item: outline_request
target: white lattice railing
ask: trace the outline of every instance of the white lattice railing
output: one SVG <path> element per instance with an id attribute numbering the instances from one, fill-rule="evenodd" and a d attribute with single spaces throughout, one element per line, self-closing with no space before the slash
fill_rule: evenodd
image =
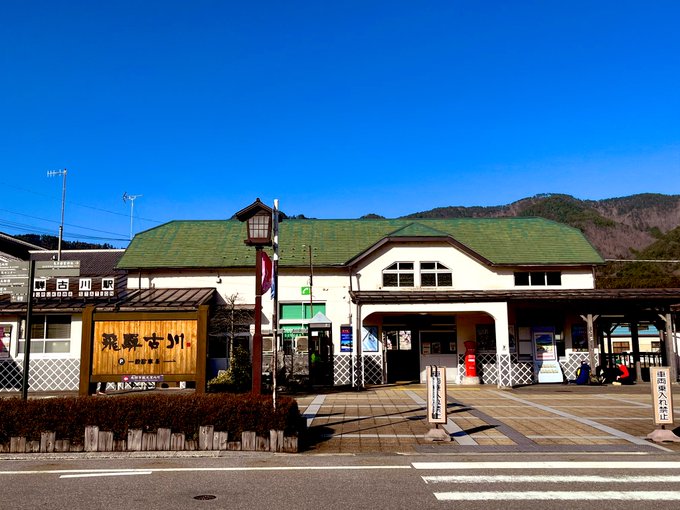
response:
<path id="1" fill-rule="evenodd" d="M 352 383 L 352 365 L 356 358 L 351 354 L 336 354 L 333 359 L 334 365 L 334 385 L 347 385 Z M 382 384 L 382 358 L 380 354 L 363 354 L 364 384 Z"/>
<path id="2" fill-rule="evenodd" d="M 57 391 L 77 391 L 79 386 L 80 366 L 80 360 L 75 358 L 47 359 L 36 358 L 30 360 L 29 379 L 29 391 L 34 392 Z M 3 359 L 0 363 L 0 392 L 15 392 L 21 390 L 23 367 L 21 360 Z"/>
<path id="3" fill-rule="evenodd" d="M 576 353 L 571 353 L 569 357 L 565 361 L 560 361 L 560 365 L 562 369 L 564 375 L 568 381 L 576 379 L 577 375 L 576 373 L 578 369 L 581 365 L 582 361 L 588 362 L 589 356 L 587 352 L 580 352 Z M 590 368 L 594 371 L 595 367 Z"/>

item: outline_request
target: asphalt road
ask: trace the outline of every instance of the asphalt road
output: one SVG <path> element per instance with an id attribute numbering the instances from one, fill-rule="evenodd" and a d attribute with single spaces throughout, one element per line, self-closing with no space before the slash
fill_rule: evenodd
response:
<path id="1" fill-rule="evenodd" d="M 515 509 L 576 508 L 595 505 L 613 508 L 669 510 L 680 508 L 680 458 L 675 454 L 587 454 L 419 455 L 280 455 L 240 453 L 210 457 L 134 458 L 126 456 L 102 459 L 62 459 L 45 457 L 34 460 L 0 460 L 1 509 L 141 510 L 232 509 L 313 509 L 344 510 L 356 508 L 394 509 Z"/>

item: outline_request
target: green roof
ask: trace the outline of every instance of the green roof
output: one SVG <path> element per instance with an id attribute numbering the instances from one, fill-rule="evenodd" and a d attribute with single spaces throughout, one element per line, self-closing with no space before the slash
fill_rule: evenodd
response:
<path id="1" fill-rule="evenodd" d="M 388 237 L 396 241 L 420 237 L 447 237 L 493 264 L 504 265 L 586 265 L 604 263 L 602 258 L 578 229 L 541 218 L 502 218 L 484 219 L 459 218 L 455 219 L 333 220 L 285 220 L 279 225 L 280 266 L 306 266 L 309 262 L 308 245 L 313 247 L 313 261 L 315 266 L 342 266 Z M 171 221 L 170 223 L 137 234 L 121 259 L 118 267 L 125 269 L 180 268 L 221 268 L 254 266 L 255 250 L 243 243 L 246 236 L 245 224 L 235 220 Z"/>

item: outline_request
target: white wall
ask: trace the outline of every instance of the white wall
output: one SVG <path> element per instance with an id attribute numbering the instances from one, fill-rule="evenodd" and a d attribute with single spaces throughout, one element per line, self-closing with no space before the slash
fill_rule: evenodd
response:
<path id="1" fill-rule="evenodd" d="M 524 268 L 495 268 L 487 265 L 445 242 L 432 242 L 428 244 L 421 243 L 389 244 L 367 257 L 356 269 L 360 276 L 352 275 L 352 286 L 354 290 L 386 290 L 392 292 L 426 290 L 437 290 L 432 287 L 419 287 L 419 262 L 440 262 L 452 270 L 453 286 L 440 289 L 447 290 L 519 290 L 527 292 L 538 289 L 584 289 L 595 288 L 592 270 L 589 266 L 581 268 L 561 268 L 562 285 L 555 287 L 514 287 L 514 270 L 528 270 Z M 160 288 L 215 288 L 222 298 L 237 294 L 237 304 L 255 304 L 255 279 L 254 270 L 217 272 L 213 270 L 201 273 L 193 271 L 156 273 L 153 277 L 130 276 L 128 282 L 130 288 Z M 351 306 L 349 295 L 350 279 L 346 268 L 315 268 L 313 283 L 313 302 L 326 304 L 326 316 L 332 321 L 335 352 L 339 352 L 340 325 L 350 324 L 356 329 L 356 320 L 352 316 L 356 307 Z M 498 352 L 507 352 L 507 310 L 505 304 L 474 304 L 468 305 L 410 305 L 406 308 L 397 308 L 393 311 L 423 312 L 446 311 L 485 311 L 496 318 Z M 280 303 L 290 303 L 309 302 L 309 296 L 302 296 L 301 288 L 309 285 L 309 274 L 303 269 L 282 268 L 279 274 L 278 298 Z M 391 287 L 383 289 L 382 282 L 383 270 L 398 261 L 415 262 L 416 287 L 400 288 Z M 268 293 L 263 296 L 263 332 L 270 330 L 273 312 L 273 301 Z M 387 311 L 386 307 L 379 307 L 381 311 Z M 498 305 L 502 305 L 499 313 Z"/>
<path id="2" fill-rule="evenodd" d="M 490 267 L 447 243 L 432 243 L 426 246 L 422 244 L 392 245 L 385 247 L 367 259 L 358 269 L 361 277 L 354 284 L 356 290 L 382 290 L 382 275 L 384 270 L 395 262 L 415 262 L 416 286 L 405 289 L 389 287 L 390 291 L 406 290 L 411 291 L 423 288 L 419 286 L 419 262 L 440 262 L 452 270 L 453 285 L 449 290 L 521 290 L 532 291 L 531 287 L 515 287 L 514 282 L 514 272 L 529 270 L 525 268 Z M 562 284 L 556 287 L 546 286 L 537 288 L 586 289 L 594 288 L 594 279 L 591 267 L 581 268 L 561 268 Z M 432 290 L 432 287 L 423 287 L 427 290 Z M 542 267 L 535 270 L 547 270 Z"/>

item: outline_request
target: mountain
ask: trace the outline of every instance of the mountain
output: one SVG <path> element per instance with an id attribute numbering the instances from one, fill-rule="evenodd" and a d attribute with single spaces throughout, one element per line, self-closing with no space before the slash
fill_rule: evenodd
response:
<path id="1" fill-rule="evenodd" d="M 453 218 L 470 217 L 474 218 L 518 216 L 537 216 L 567 224 L 580 229 L 598 251 L 607 259 L 636 259 L 646 248 L 656 246 L 653 252 L 655 258 L 680 259 L 680 232 L 673 234 L 680 224 L 680 195 L 648 194 L 600 200 L 581 200 L 566 194 L 543 194 L 519 200 L 510 204 L 486 207 L 475 206 L 471 207 L 454 206 L 437 208 L 409 215 L 405 218 Z"/>
<path id="2" fill-rule="evenodd" d="M 438 218 L 530 216 L 538 216 L 570 225 L 581 230 L 607 261 L 605 265 L 596 268 L 596 284 L 598 288 L 680 288 L 680 195 L 643 194 L 600 200 L 581 200 L 565 194 L 542 194 L 520 200 L 507 205 L 484 207 L 463 207 L 457 206 L 438 208 L 405 216 L 409 218 Z"/>
<path id="3" fill-rule="evenodd" d="M 13 236 L 16 238 L 22 240 L 49 250 L 58 250 L 58 237 L 50 235 L 40 234 L 21 234 Z M 72 241 L 62 240 L 62 249 L 67 250 L 78 250 L 101 249 L 111 249 L 115 247 L 107 243 L 102 244 L 90 243 L 78 241 Z"/>

